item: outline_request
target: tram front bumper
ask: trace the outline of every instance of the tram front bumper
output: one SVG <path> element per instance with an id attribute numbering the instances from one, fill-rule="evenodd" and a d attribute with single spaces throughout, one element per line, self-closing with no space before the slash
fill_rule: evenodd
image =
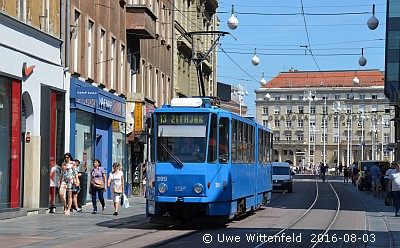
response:
<path id="1" fill-rule="evenodd" d="M 155 199 L 156 202 L 167 202 L 172 203 L 176 202 L 193 203 L 208 203 L 208 201 L 206 197 L 180 197 L 162 196 L 156 196 Z"/>

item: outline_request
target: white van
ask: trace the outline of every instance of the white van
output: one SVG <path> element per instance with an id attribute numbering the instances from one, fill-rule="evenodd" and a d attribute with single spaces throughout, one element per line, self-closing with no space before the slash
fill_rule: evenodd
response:
<path id="1" fill-rule="evenodd" d="M 292 192 L 292 178 L 291 171 L 289 163 L 283 162 L 273 162 L 272 165 L 272 169 L 273 173 L 272 177 L 273 185 L 273 189 L 286 190 L 290 193 Z"/>

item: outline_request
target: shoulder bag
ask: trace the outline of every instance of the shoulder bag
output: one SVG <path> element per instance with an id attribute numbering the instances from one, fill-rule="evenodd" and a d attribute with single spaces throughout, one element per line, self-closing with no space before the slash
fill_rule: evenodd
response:
<path id="1" fill-rule="evenodd" d="M 105 187 L 104 181 L 102 180 L 95 179 L 94 182 L 93 187 L 96 189 L 104 189 Z"/>
<path id="2" fill-rule="evenodd" d="M 123 192 L 123 187 L 122 183 L 121 185 L 118 185 L 114 183 L 114 188 L 113 186 L 114 193 L 118 193 L 119 194 Z M 113 175 L 115 181 L 115 176 L 113 173 Z"/>

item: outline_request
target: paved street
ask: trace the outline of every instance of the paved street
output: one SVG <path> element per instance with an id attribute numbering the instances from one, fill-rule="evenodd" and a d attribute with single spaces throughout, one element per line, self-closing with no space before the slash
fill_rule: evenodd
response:
<path id="1" fill-rule="evenodd" d="M 226 228 L 200 231 L 180 229 L 169 229 L 162 225 L 151 224 L 145 216 L 145 199 L 141 197 L 130 197 L 130 209 L 120 209 L 118 216 L 113 216 L 113 207 L 111 201 L 107 201 L 105 213 L 91 214 L 92 208 L 90 204 L 84 207 L 82 213 L 73 213 L 69 216 L 65 216 L 62 212 L 34 214 L 22 217 L 0 220 L 0 242 L 2 247 L 110 247 L 149 247 L 157 243 L 162 246 L 167 245 L 166 240 L 171 247 L 177 244 L 187 244 L 192 243 L 198 246 L 229 246 L 228 244 L 216 243 L 209 245 L 203 243 L 201 236 L 204 232 L 212 232 L 229 234 L 252 231 L 262 233 L 272 233 L 280 228 L 279 225 L 284 226 L 285 220 L 295 217 L 297 211 L 303 211 L 304 207 L 295 207 L 296 202 L 306 200 L 301 196 L 300 188 L 295 188 L 294 193 L 285 195 L 267 206 L 265 210 L 259 211 L 252 215 L 241 220 L 236 220 L 230 223 Z M 384 205 L 383 197 L 373 197 L 370 192 L 359 192 L 354 185 L 343 185 L 341 179 L 336 177 L 331 177 L 330 180 L 341 196 L 342 200 L 341 213 L 337 223 L 331 229 L 330 234 L 353 233 L 360 235 L 367 233 L 376 235 L 376 242 L 368 243 L 366 247 L 400 247 L 400 218 L 394 217 L 393 209 Z M 318 230 L 317 226 L 306 223 L 303 226 L 300 222 L 295 231 L 305 233 L 311 230 Z M 335 208 L 329 206 L 329 201 L 322 204 L 315 211 L 327 213 Z M 304 183 L 308 181 L 315 181 L 314 176 L 308 175 L 299 175 L 298 180 Z M 319 245 L 323 247 L 336 247 L 334 243 Z M 319 182 L 322 189 L 330 186 Z M 351 247 L 351 243 L 346 243 L 344 247 Z M 319 193 L 324 195 L 324 190 Z M 275 197 L 280 193 L 274 193 Z M 360 199 L 353 202 L 355 198 Z M 370 231 L 365 232 L 365 228 Z"/>

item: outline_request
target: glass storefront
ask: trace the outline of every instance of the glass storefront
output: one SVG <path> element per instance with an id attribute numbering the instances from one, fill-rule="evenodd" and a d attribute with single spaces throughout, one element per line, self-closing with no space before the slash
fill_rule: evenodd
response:
<path id="1" fill-rule="evenodd" d="M 116 162 L 120 163 L 123 168 L 121 168 L 125 175 L 126 173 L 127 175 L 126 169 L 128 169 L 124 167 L 125 163 L 125 156 L 124 158 L 125 150 L 125 136 L 123 132 L 121 132 L 124 127 L 124 123 L 113 120 L 113 126 L 112 147 L 112 163 Z"/>
<path id="2" fill-rule="evenodd" d="M 90 197 L 89 191 L 90 185 L 89 178 L 89 174 L 92 169 L 92 162 L 94 158 L 94 154 L 95 126 L 95 119 L 94 114 L 86 112 L 80 110 L 76 110 L 76 120 L 75 143 L 75 155 L 74 159 L 78 159 L 81 162 L 79 167 L 79 171 L 86 172 L 87 177 L 86 184 L 86 196 Z"/>
<path id="3" fill-rule="evenodd" d="M 1 139 L 0 146 L 0 209 L 9 208 L 10 206 L 10 179 L 11 175 L 10 171 L 11 149 L 11 120 L 12 116 L 11 113 L 12 109 L 11 106 L 12 101 L 11 84 L 11 80 L 4 77 L 0 76 L 0 135 Z"/>

